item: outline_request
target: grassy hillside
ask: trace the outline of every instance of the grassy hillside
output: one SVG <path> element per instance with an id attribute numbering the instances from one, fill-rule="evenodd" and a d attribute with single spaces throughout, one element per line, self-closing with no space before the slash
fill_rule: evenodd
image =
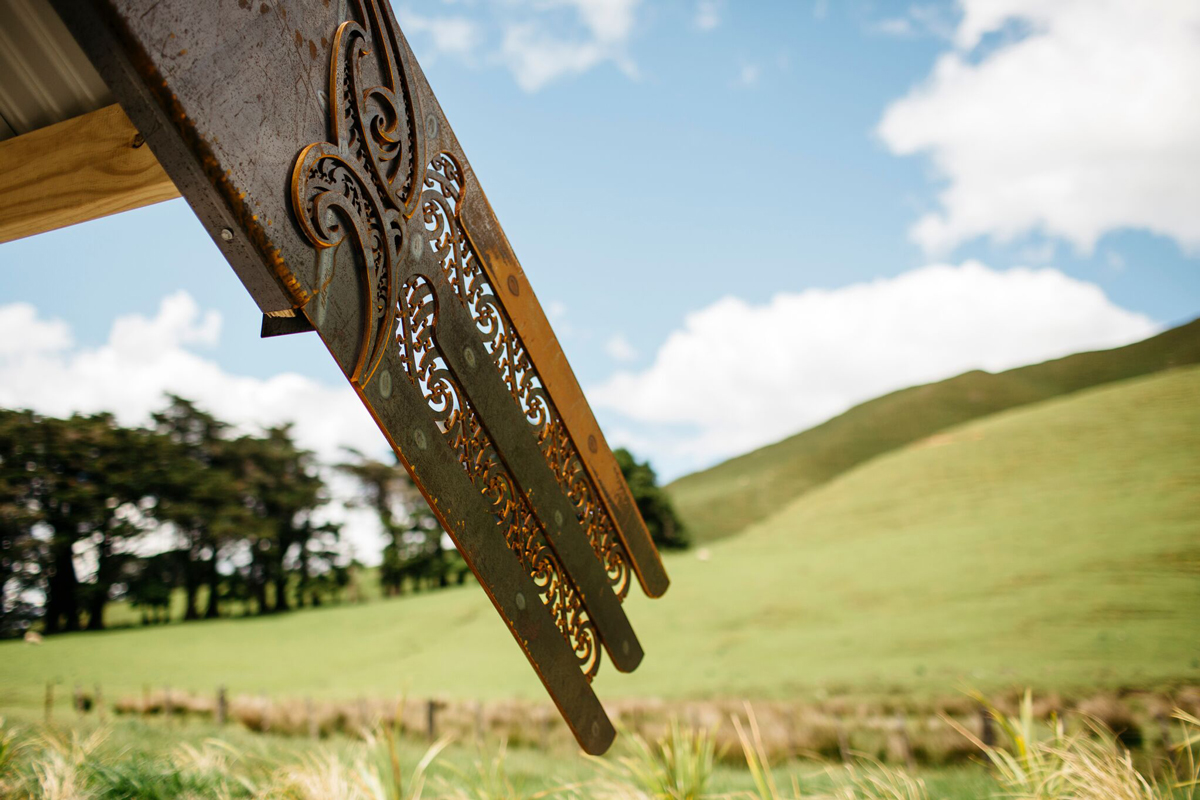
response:
<path id="1" fill-rule="evenodd" d="M 1095 389 L 967 424 L 876 459 L 805 495 L 741 536 L 714 545 L 707 561 L 687 553 L 668 561 L 674 585 L 663 600 L 633 599 L 627 607 L 648 653 L 636 674 L 616 676 L 606 663 L 597 682 L 604 696 L 793 696 L 817 691 L 951 693 L 966 685 L 987 691 L 1014 685 L 1063 690 L 1200 679 L 1200 366 Z M 237 692 L 345 697 L 399 693 L 487 698 L 542 695 L 537 681 L 478 586 L 427 595 L 262 619 L 221 621 L 51 638 L 43 646 L 0 642 L 0 706 L 36 708 L 46 679 L 104 685 L 106 694 L 140 693 L 144 685 L 208 691 L 221 682 Z"/>
<path id="2" fill-rule="evenodd" d="M 1167 368 L 1200 363 L 1200 319 L 1147 340 L 1114 350 L 1085 353 L 997 374 L 974 371 L 937 383 L 906 389 L 866 402 L 827 422 L 782 441 L 677 480 L 668 487 L 677 509 L 698 543 L 736 534 L 752 523 L 766 518 L 800 495 L 867 460 L 950 427 L 1003 410 L 1119 380 L 1151 374 Z"/>

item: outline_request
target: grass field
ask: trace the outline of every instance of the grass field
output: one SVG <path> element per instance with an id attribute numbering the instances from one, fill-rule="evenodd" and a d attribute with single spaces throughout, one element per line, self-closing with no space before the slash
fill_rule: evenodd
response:
<path id="1" fill-rule="evenodd" d="M 842 692 L 929 695 L 1020 686 L 1067 691 L 1200 680 L 1200 368 L 1188 367 L 1028 406 L 959 427 L 868 462 L 801 497 L 743 535 L 712 546 L 706 561 L 690 553 L 667 560 L 673 588 L 658 602 L 636 597 L 627 607 L 648 654 L 637 673 L 619 677 L 605 664 L 596 683 L 602 695 L 792 697 Z M 46 679 L 102 685 L 108 698 L 150 686 L 207 691 L 222 683 L 235 692 L 325 697 L 443 694 L 471 698 L 542 695 L 531 670 L 477 585 L 432 594 L 260 619 L 228 620 L 54 637 L 39 645 L 0 643 L 0 708 L 33 709 L 40 705 Z"/>
<path id="2" fill-rule="evenodd" d="M 697 542 L 711 541 L 741 532 L 753 523 L 766 519 L 806 492 L 875 457 L 957 425 L 998 412 L 1115 381 L 1200 362 L 1200 319 L 1139 343 L 1112 350 L 1078 354 L 997 374 L 974 371 L 937 383 L 905 389 L 864 403 L 825 423 L 784 440 L 675 481 L 668 489 L 682 518 Z"/>

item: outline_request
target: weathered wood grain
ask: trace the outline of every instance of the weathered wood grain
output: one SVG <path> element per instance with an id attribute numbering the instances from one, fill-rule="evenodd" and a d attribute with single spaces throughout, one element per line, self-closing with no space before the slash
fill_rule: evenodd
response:
<path id="1" fill-rule="evenodd" d="M 0 142 L 0 243 L 9 241 L 179 197 L 179 193 L 148 147 L 138 139 L 138 131 L 117 104 Z"/>

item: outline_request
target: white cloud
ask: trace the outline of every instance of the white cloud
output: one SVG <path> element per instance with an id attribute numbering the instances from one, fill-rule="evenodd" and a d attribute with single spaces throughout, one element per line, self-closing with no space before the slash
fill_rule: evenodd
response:
<path id="1" fill-rule="evenodd" d="M 222 319 L 217 311 L 202 313 L 188 293 L 180 292 L 164 298 L 155 317 L 127 315 L 114 320 L 107 342 L 97 347 L 74 347 L 69 326 L 59 320 L 43 320 L 29 304 L 0 305 L 0 407 L 29 408 L 52 416 L 111 411 L 123 425 L 148 424 L 151 413 L 163 407 L 167 391 L 184 396 L 248 433 L 264 426 L 295 422 L 294 434 L 300 445 L 317 453 L 328 464 L 345 459 L 343 446 L 352 446 L 368 453 L 386 453 L 381 434 L 349 386 L 331 387 L 297 374 L 281 374 L 265 379 L 233 375 L 191 349 L 218 343 Z M 381 547 L 377 527 L 365 514 L 331 508 L 331 517 L 347 520 L 346 536 L 369 561 Z M 335 498 L 346 499 L 353 490 L 343 479 L 335 487 Z"/>
<path id="2" fill-rule="evenodd" d="M 0 307 L 0 359 L 15 359 L 24 356 L 41 356 L 68 348 L 72 343 L 70 328 L 64 322 L 56 320 L 41 320 L 33 306 L 25 302 Z"/>
<path id="3" fill-rule="evenodd" d="M 669 336 L 645 371 L 619 373 L 587 393 L 595 405 L 652 429 L 653 446 L 642 436 L 641 447 L 671 475 L 765 444 L 818 423 L 854 405 L 898 388 L 939 380 L 971 369 L 1002 370 L 1083 350 L 1116 346 L 1153 335 L 1159 327 L 1147 317 L 1114 306 L 1097 286 L 1073 279 L 1053 269 L 996 271 L 972 260 L 959 266 L 932 265 L 892 278 L 835 289 L 777 294 L 763 306 L 730 296 L 687 316 L 682 328 Z"/>
<path id="4" fill-rule="evenodd" d="M 622 362 L 633 361 L 637 356 L 637 351 L 627 339 L 621 334 L 616 334 L 609 338 L 604 347 L 605 351 L 612 359 Z"/>
<path id="5" fill-rule="evenodd" d="M 498 65 L 509 70 L 522 90 L 533 93 L 560 79 L 584 73 L 605 63 L 611 63 L 632 79 L 638 76 L 637 66 L 628 52 L 628 44 L 635 31 L 642 0 L 504 0 L 484 3 L 448 3 L 461 8 L 468 5 L 470 12 L 445 15 L 427 15 L 424 5 L 419 13 L 406 6 L 397 12 L 404 31 L 414 38 L 428 36 L 435 55 L 447 55 L 465 63 Z"/>
<path id="6" fill-rule="evenodd" d="M 873 26 L 873 30 L 885 35 L 903 38 L 911 36 L 915 33 L 911 21 L 905 17 L 897 17 L 884 19 L 878 22 Z"/>
<path id="7" fill-rule="evenodd" d="M 718 0 L 701 0 L 697 5 L 695 21 L 696 27 L 703 31 L 708 31 L 716 29 L 721 24 L 720 7 Z"/>
<path id="8" fill-rule="evenodd" d="M 513 74 L 519 86 L 527 92 L 535 92 L 561 77 L 582 73 L 602 63 L 611 61 L 629 77 L 636 77 L 638 69 L 625 50 L 633 31 L 639 0 L 542 0 L 532 3 L 532 9 L 543 12 L 559 9 L 571 10 L 584 29 L 584 36 L 564 32 L 561 25 L 554 25 L 546 15 L 505 23 L 500 58 Z"/>
<path id="9" fill-rule="evenodd" d="M 399 13 L 399 19 L 405 33 L 427 33 L 437 52 L 468 59 L 483 43 L 483 33 L 479 24 L 467 18 L 459 16 L 441 17 L 427 17 L 408 10 L 404 10 Z"/>
<path id="10" fill-rule="evenodd" d="M 962 16 L 954 32 L 955 49 L 940 56 L 927 80 L 887 108 L 877 131 L 896 155 L 928 154 L 947 187 L 939 195 L 941 209 L 920 217 L 911 236 L 929 252 L 944 251 L 980 235 L 1006 240 L 1036 231 L 1065 238 L 1087 253 L 1103 233 L 1122 228 L 1144 229 L 1168 236 L 1192 251 L 1200 250 L 1200 113 L 1195 93 L 1200 81 L 1200 3 L 1188 0 L 960 0 Z M 1014 26 L 1028 33 L 1013 37 Z"/>
<path id="11" fill-rule="evenodd" d="M 741 67 L 738 77 L 738 82 L 741 86 L 749 88 L 757 85 L 761 76 L 761 67 L 756 64 L 746 64 Z"/>

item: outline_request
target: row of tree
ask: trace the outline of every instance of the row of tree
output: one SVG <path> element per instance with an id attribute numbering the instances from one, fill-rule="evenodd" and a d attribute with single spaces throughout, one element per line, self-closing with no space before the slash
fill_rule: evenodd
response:
<path id="1" fill-rule="evenodd" d="M 329 501 L 328 469 L 295 443 L 289 426 L 268 428 L 260 435 L 236 435 L 232 427 L 185 399 L 173 396 L 148 428 L 123 427 L 109 414 L 51 418 L 24 411 L 0 411 L 0 636 L 18 635 L 39 621 L 43 633 L 104 628 L 106 605 L 120 599 L 141 610 L 144 622 L 169 618 L 172 600 L 182 598 L 184 620 L 212 618 L 233 612 L 268 614 L 343 598 L 359 567 L 339 541 L 340 529 L 321 511 Z M 468 570 L 401 466 L 352 452 L 349 461 L 332 467 L 354 478 L 360 490 L 356 503 L 375 512 L 386 538 L 378 580 L 386 595 L 462 583 Z M 656 542 L 665 547 L 686 547 L 686 535 L 649 467 L 618 450 L 618 460 Z"/>

